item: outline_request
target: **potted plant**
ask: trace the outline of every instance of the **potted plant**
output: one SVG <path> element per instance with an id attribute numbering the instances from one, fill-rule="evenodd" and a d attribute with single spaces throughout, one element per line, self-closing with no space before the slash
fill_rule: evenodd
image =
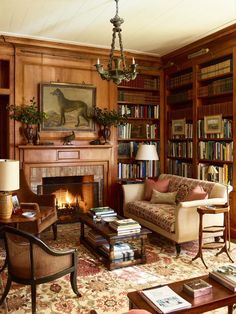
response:
<path id="1" fill-rule="evenodd" d="M 24 134 L 28 142 L 28 144 L 33 144 L 33 141 L 37 134 L 37 128 L 33 128 L 44 121 L 42 120 L 46 119 L 46 113 L 38 110 L 37 103 L 36 105 L 35 97 L 33 97 L 30 101 L 30 105 L 11 105 L 7 106 L 7 110 L 10 112 L 9 115 L 10 118 L 20 122 L 27 126 L 24 129 Z"/>
<path id="2" fill-rule="evenodd" d="M 110 131 L 111 126 L 113 126 L 117 127 L 119 125 L 128 123 L 127 122 L 127 115 L 124 115 L 117 111 L 113 109 L 114 110 L 110 110 L 107 108 L 102 109 L 97 107 L 94 110 L 93 120 L 99 125 L 101 133 L 105 141 L 104 145 L 105 144 L 108 143 L 108 139 L 110 138 L 111 130 Z"/>

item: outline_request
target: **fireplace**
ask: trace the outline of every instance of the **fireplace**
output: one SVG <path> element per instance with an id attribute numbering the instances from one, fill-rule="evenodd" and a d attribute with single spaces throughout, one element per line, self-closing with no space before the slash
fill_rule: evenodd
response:
<path id="1" fill-rule="evenodd" d="M 74 222 L 78 221 L 79 217 L 79 212 L 86 212 L 92 207 L 98 206 L 99 202 L 99 195 L 98 191 L 99 189 L 98 182 L 94 181 L 94 175 L 84 175 L 82 176 L 72 176 L 46 177 L 42 178 L 42 185 L 38 185 L 37 190 L 38 194 L 54 194 L 56 197 L 56 205 L 58 213 L 59 222 L 63 223 Z"/>

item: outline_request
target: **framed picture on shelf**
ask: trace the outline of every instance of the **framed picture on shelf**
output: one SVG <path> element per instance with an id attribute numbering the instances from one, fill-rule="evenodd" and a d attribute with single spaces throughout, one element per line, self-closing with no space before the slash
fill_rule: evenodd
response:
<path id="1" fill-rule="evenodd" d="M 11 198 L 13 207 L 13 211 L 18 210 L 16 209 L 20 208 L 20 204 L 18 198 L 16 194 L 12 194 Z"/>
<path id="2" fill-rule="evenodd" d="M 185 133 L 185 128 L 186 120 L 184 119 L 175 119 L 177 120 L 172 120 L 172 135 L 184 135 Z"/>
<path id="3" fill-rule="evenodd" d="M 220 114 L 221 115 L 216 115 L 204 116 L 204 131 L 206 134 L 221 133 L 222 131 L 222 115 Z"/>
<path id="4" fill-rule="evenodd" d="M 41 131 L 66 131 L 70 130 L 77 131 L 95 131 L 95 123 L 91 117 L 95 106 L 96 96 L 96 87 L 92 85 L 81 84 L 53 83 L 40 83 L 40 106 L 42 111 L 46 112 L 47 117 L 41 125 Z"/>

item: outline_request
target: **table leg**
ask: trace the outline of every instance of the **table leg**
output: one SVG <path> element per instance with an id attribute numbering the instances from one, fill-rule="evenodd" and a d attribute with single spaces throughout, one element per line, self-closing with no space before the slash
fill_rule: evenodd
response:
<path id="1" fill-rule="evenodd" d="M 233 305 L 229 305 L 228 308 L 228 314 L 233 314 Z"/>
<path id="2" fill-rule="evenodd" d="M 80 237 L 82 239 L 84 239 L 84 224 L 82 221 L 81 224 Z"/>
<path id="3" fill-rule="evenodd" d="M 208 267 L 205 263 L 204 258 L 203 260 L 202 248 L 202 244 L 203 236 L 202 238 L 203 222 L 203 214 L 201 213 L 199 213 L 199 247 L 197 255 L 191 260 L 193 261 L 200 257 L 205 267 L 208 268 Z"/>

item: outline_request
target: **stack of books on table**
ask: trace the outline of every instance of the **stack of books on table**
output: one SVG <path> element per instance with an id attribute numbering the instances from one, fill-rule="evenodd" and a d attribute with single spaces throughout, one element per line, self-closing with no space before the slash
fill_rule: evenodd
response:
<path id="1" fill-rule="evenodd" d="M 99 234 L 92 229 L 88 231 L 87 238 L 93 245 L 98 246 L 102 245 L 103 244 L 107 244 L 107 243 L 106 239 L 102 237 L 103 236 Z"/>
<path id="2" fill-rule="evenodd" d="M 130 243 L 118 242 L 114 244 L 114 259 L 118 261 L 121 260 L 119 261 L 133 260 L 134 258 L 134 248 Z M 109 244 L 103 244 L 101 248 L 102 251 L 107 255 L 109 255 Z"/>
<path id="3" fill-rule="evenodd" d="M 236 266 L 230 264 L 228 265 L 222 266 L 213 271 L 209 273 L 209 277 L 215 280 L 227 288 L 235 292 L 236 292 Z"/>
<path id="4" fill-rule="evenodd" d="M 99 218 L 103 219 L 101 218 L 108 217 L 116 217 L 117 215 L 117 213 L 111 208 L 107 206 L 103 207 L 98 207 L 92 208 L 90 209 L 90 213 L 91 213 L 93 217 Z"/>
<path id="5" fill-rule="evenodd" d="M 141 227 L 141 225 L 136 221 L 130 218 L 126 219 L 116 220 L 109 223 L 109 226 L 116 231 L 118 235 L 125 235 L 129 234 L 140 233 Z"/>
<path id="6" fill-rule="evenodd" d="M 182 309 L 189 308 L 193 305 L 190 303 L 173 291 L 170 287 L 166 286 L 161 286 L 159 287 L 158 287 L 146 290 L 140 291 L 140 293 L 146 301 L 150 305 L 155 309 L 157 313 L 168 313 L 176 311 Z"/>

